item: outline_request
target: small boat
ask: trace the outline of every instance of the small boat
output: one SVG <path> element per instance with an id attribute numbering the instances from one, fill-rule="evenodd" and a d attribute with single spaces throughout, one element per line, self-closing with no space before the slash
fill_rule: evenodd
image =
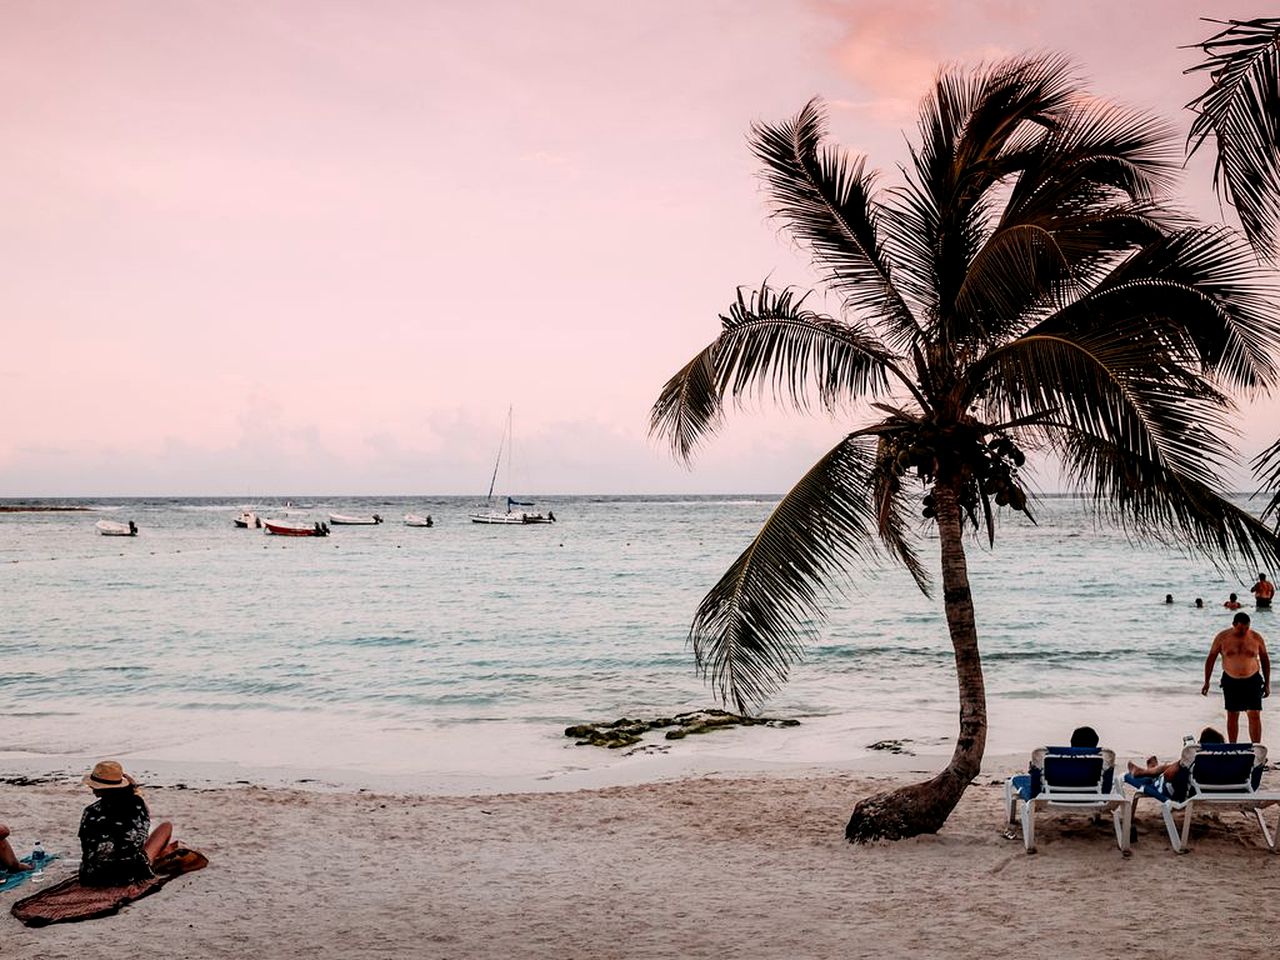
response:
<path id="1" fill-rule="evenodd" d="M 499 471 L 503 462 L 505 451 L 508 475 L 510 471 L 511 449 L 513 441 L 512 420 L 512 411 L 509 406 L 506 429 L 500 441 L 499 448 L 486 500 L 489 510 L 469 514 L 469 518 L 473 523 L 499 525 L 523 525 L 556 523 L 556 519 L 552 511 L 532 513 L 514 508 L 534 506 L 532 502 L 517 500 L 508 495 L 506 499 L 506 512 L 500 512 L 492 509 L 494 491 Z"/>
<path id="2" fill-rule="evenodd" d="M 433 521 L 431 515 L 422 516 L 414 514 L 407 514 L 404 518 L 404 525 L 411 527 L 433 527 Z"/>
<path id="3" fill-rule="evenodd" d="M 106 536 L 136 536 L 138 531 L 136 524 L 131 519 L 127 524 L 106 520 L 99 520 L 95 525 L 99 534 Z"/>
<path id="4" fill-rule="evenodd" d="M 469 518 L 473 523 L 488 524 L 513 525 L 546 524 L 557 522 L 553 511 L 548 510 L 546 514 L 540 512 L 534 513 L 512 509 L 518 506 L 531 506 L 532 504 L 507 497 L 507 509 L 505 513 L 494 511 L 470 514 Z"/>
<path id="5" fill-rule="evenodd" d="M 254 513 L 250 511 L 245 511 L 234 519 L 235 526 L 239 528 L 250 528 L 254 529 L 261 528 L 262 522 L 260 518 Z"/>
<path id="6" fill-rule="evenodd" d="M 383 520 L 380 515 L 374 514 L 367 516 L 352 516 L 330 513 L 328 521 L 334 525 L 372 525 L 381 524 Z"/>
<path id="7" fill-rule="evenodd" d="M 275 522 L 263 519 L 262 524 L 266 533 L 282 536 L 305 537 L 319 537 L 328 536 L 330 531 L 328 525 L 318 521 L 309 526 Z"/>

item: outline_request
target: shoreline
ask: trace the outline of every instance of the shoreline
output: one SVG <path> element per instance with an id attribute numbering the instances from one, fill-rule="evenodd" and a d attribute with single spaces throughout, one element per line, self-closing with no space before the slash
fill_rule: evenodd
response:
<path id="1" fill-rule="evenodd" d="M 1192 855 L 1173 855 L 1154 810 L 1141 807 L 1132 857 L 1121 857 L 1107 822 L 1045 816 L 1038 823 L 1039 855 L 1025 855 L 1020 838 L 1006 839 L 998 784 L 986 776 L 971 787 L 940 834 L 855 847 L 843 841 L 843 826 L 857 798 L 902 782 L 901 776 L 844 773 L 785 778 L 710 777 L 570 792 L 473 796 L 319 792 L 251 787 L 146 791 L 154 817 L 174 821 L 177 837 L 208 854 L 211 864 L 107 919 L 28 930 L 7 917 L 6 956 L 83 956 L 110 938 L 112 956 L 132 960 L 162 956 L 241 957 L 255 952 L 279 960 L 326 955 L 377 958 L 660 958 L 877 956 L 894 960 L 931 955 L 982 958 L 1026 951 L 1029 939 L 1055 944 L 1055 957 L 1097 956 L 1099 942 L 1128 956 L 1156 958 L 1168 952 L 1150 930 L 1175 928 L 1184 953 L 1243 959 L 1280 940 L 1266 923 L 1224 944 L 1221 929 L 1280 889 L 1280 859 L 1262 848 L 1256 824 L 1225 816 L 1197 831 Z M 51 851 L 68 851 L 87 793 L 79 784 L 0 786 L 0 802 L 20 852 L 39 834 Z M 1214 889 L 1215 893 L 1191 914 L 1171 889 Z M 0 896 L 0 908 L 33 891 L 29 884 Z M 1227 872 L 1248 871 L 1250 883 L 1223 884 Z M 51 881 L 71 873 L 70 861 L 54 861 Z M 1046 909 L 1046 896 L 1071 909 Z"/>
<path id="2" fill-rule="evenodd" d="M 414 723 L 407 720 L 320 713 L 136 711 L 0 713 L 0 772 L 8 776 L 78 778 L 98 759 L 114 757 L 152 783 L 218 785 L 241 782 L 262 786 L 341 790 L 363 789 L 440 796 L 539 793 L 622 786 L 716 774 L 748 776 L 824 771 L 908 775 L 939 772 L 952 751 L 951 711 L 941 708 L 889 716 L 854 712 L 801 717 L 795 728 L 732 727 L 670 741 L 654 730 L 636 744 L 616 750 L 575 744 L 562 723 L 517 721 Z M 1035 747 L 1066 742 L 1075 726 L 1092 725 L 1120 761 L 1176 754 L 1183 736 L 1210 724 L 1223 729 L 1220 697 L 1181 693 L 1161 697 L 1126 693 L 1095 704 L 1060 696 L 1033 701 L 1009 699 L 992 702 L 983 775 L 1000 775 L 1023 767 Z M 1264 710 L 1264 738 L 1276 720 Z M 896 742 L 901 752 L 871 746 Z"/>

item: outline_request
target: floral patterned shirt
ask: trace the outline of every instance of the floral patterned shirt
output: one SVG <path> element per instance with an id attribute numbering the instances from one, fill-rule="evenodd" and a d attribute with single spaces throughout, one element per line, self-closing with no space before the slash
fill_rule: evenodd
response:
<path id="1" fill-rule="evenodd" d="M 150 831 L 149 813 L 141 797 L 131 791 L 125 796 L 100 798 L 84 810 L 79 830 L 82 858 L 79 874 L 82 883 L 91 886 L 112 886 L 132 883 L 154 877 L 144 846 Z"/>

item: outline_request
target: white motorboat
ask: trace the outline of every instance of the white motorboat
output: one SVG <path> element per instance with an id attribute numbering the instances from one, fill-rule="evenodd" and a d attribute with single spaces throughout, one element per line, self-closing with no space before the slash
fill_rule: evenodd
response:
<path id="1" fill-rule="evenodd" d="M 380 515 L 376 514 L 368 516 L 353 516 L 331 513 L 329 515 L 329 522 L 333 525 L 372 525 L 381 524 L 383 520 Z"/>
<path id="2" fill-rule="evenodd" d="M 95 526 L 99 534 L 106 536 L 136 536 L 138 531 L 136 524 L 131 520 L 126 523 L 104 520 L 98 520 Z"/>
<path id="3" fill-rule="evenodd" d="M 245 511 L 234 519 L 235 526 L 239 528 L 244 528 L 257 529 L 262 527 L 262 520 L 254 513 L 250 511 Z"/>
<path id="4" fill-rule="evenodd" d="M 406 514 L 404 517 L 404 525 L 411 527 L 432 527 L 434 522 L 430 514 L 424 516 L 413 514 Z"/>

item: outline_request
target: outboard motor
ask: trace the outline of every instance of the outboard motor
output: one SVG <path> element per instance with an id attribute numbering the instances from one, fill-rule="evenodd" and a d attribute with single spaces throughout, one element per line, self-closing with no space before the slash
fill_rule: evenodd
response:
<path id="1" fill-rule="evenodd" d="M 129 531 L 129 536 L 136 536 L 137 532 L 137 528 L 134 521 L 130 520 L 128 523 Z"/>

